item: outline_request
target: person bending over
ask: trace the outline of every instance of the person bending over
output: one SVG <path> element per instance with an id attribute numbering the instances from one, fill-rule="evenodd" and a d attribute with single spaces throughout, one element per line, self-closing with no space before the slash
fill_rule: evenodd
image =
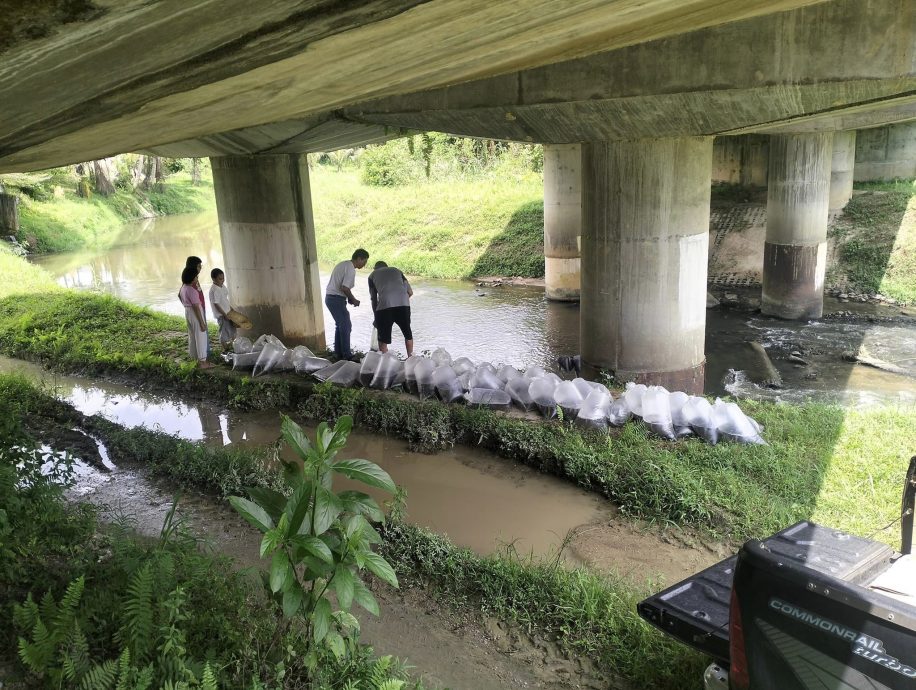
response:
<path id="1" fill-rule="evenodd" d="M 375 270 L 369 275 L 369 289 L 375 313 L 375 321 L 378 332 L 379 350 L 383 353 L 387 352 L 392 340 L 393 325 L 397 324 L 405 339 L 405 345 L 408 357 L 412 355 L 414 346 L 411 325 L 410 299 L 413 294 L 412 288 L 403 273 L 395 267 L 388 267 L 385 262 L 380 261 L 375 264 Z"/>

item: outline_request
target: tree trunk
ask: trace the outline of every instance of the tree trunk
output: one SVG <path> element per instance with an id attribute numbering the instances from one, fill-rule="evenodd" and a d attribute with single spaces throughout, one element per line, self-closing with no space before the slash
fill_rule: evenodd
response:
<path id="1" fill-rule="evenodd" d="M 19 229 L 18 204 L 18 196 L 4 193 L 0 193 L 0 235 L 5 236 L 17 236 Z"/>
<path id="2" fill-rule="evenodd" d="M 200 158 L 192 158 L 191 182 L 193 186 L 198 186 L 201 184 L 200 163 Z"/>
<path id="3" fill-rule="evenodd" d="M 154 159 L 158 161 L 158 157 L 148 156 L 143 156 L 143 178 L 139 186 L 142 190 L 149 191 L 153 183 L 155 172 L 154 167 L 155 169 Z"/>
<path id="4" fill-rule="evenodd" d="M 107 161 L 101 161 L 97 160 L 93 161 L 94 177 L 95 182 L 94 187 L 96 192 L 102 196 L 108 197 L 115 193 L 115 189 L 110 179 L 109 173 L 107 171 Z"/>
<path id="5" fill-rule="evenodd" d="M 154 163 L 155 191 L 160 192 L 164 191 L 164 184 L 163 186 L 164 175 L 162 161 L 161 157 L 155 155 Z"/>

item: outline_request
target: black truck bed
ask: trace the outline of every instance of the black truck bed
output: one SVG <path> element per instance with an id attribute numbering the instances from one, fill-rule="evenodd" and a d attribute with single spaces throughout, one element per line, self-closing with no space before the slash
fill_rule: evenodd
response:
<path id="1" fill-rule="evenodd" d="M 638 612 L 641 617 L 670 635 L 725 664 L 729 661 L 729 616 L 731 593 L 738 555 L 735 555 L 639 603 Z M 853 584 L 867 584 L 889 567 L 896 552 L 886 545 L 809 522 L 803 521 L 781 531 L 762 542 L 762 546 L 781 564 L 801 566 L 824 576 L 829 580 Z"/>

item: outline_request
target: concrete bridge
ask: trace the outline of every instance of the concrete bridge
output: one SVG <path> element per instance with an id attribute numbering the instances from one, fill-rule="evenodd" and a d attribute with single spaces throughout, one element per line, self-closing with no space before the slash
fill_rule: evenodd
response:
<path id="1" fill-rule="evenodd" d="M 323 326 L 306 153 L 379 141 L 416 130 L 541 143 L 545 148 L 545 245 L 548 297 L 581 299 L 582 359 L 619 375 L 692 392 L 703 388 L 709 202 L 716 136 L 717 163 L 765 135 L 768 217 L 762 309 L 785 318 L 813 318 L 821 314 L 828 211 L 848 201 L 855 172 L 855 130 L 916 118 L 916 5 L 909 0 L 652 0 L 509 1 L 387 0 L 365 3 L 275 1 L 259 8 L 237 0 L 136 2 L 89 2 L 73 17 L 62 10 L 21 20 L 0 44 L 0 171 L 36 169 L 140 149 L 171 156 L 211 156 L 225 260 L 234 298 L 260 329 L 280 333 L 289 340 L 324 344 Z"/>

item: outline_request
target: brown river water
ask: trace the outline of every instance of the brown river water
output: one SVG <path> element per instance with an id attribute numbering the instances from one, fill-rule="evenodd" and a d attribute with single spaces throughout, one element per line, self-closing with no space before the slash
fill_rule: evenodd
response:
<path id="1" fill-rule="evenodd" d="M 815 399 L 857 406 L 916 400 L 916 322 L 912 310 L 845 303 L 829 298 L 825 300 L 825 312 L 853 311 L 853 317 L 800 323 L 776 320 L 752 312 L 718 308 L 707 310 L 707 394 L 795 401 Z M 551 367 L 559 355 L 577 354 L 579 347 L 579 305 L 546 301 L 542 288 L 508 286 L 481 288 L 472 282 L 411 278 L 415 293 L 412 312 L 413 328 L 418 352 L 444 346 L 454 357 L 464 356 L 478 362 L 506 363 L 522 368 L 534 364 Z M 176 315 L 184 312 L 175 297 L 179 274 L 187 254 L 202 256 L 205 270 L 223 263 L 215 212 L 158 218 L 125 225 L 116 245 L 108 249 L 70 252 L 34 258 L 65 286 L 108 293 L 131 302 Z M 753 369 L 758 362 L 744 343 L 752 339 L 764 344 L 785 385 L 779 390 L 766 390 L 754 385 Z M 845 362 L 843 356 L 865 345 L 870 353 L 909 371 L 908 377 Z M 362 307 L 351 309 L 354 348 L 368 350 L 372 311 Z M 360 271 L 357 278 L 356 293 L 367 297 L 367 271 Z M 745 297 L 760 296 L 753 291 L 729 289 Z M 800 353 L 807 365 L 789 360 L 793 352 Z M 334 326 L 329 313 L 325 312 L 325 325 Z M 322 268 L 322 285 L 327 281 L 327 266 Z M 404 348 L 395 336 L 394 351 Z M 333 327 L 326 332 L 333 338 Z"/>

